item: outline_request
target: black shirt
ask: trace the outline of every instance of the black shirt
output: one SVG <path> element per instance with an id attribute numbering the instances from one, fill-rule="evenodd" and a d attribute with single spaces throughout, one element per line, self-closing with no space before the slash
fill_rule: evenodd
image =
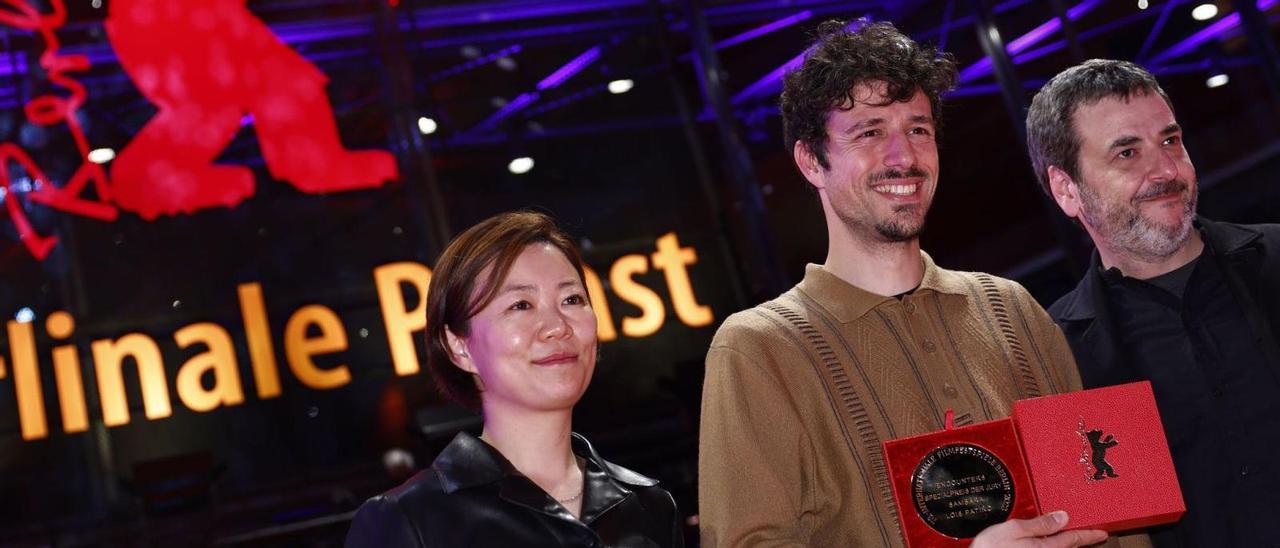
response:
<path id="1" fill-rule="evenodd" d="M 1186 266 L 1147 282 L 1125 277 L 1113 269 L 1104 272 L 1105 288 L 1116 323 L 1117 333 L 1137 373 L 1151 380 L 1188 510 L 1179 523 L 1152 531 L 1152 538 L 1158 547 L 1202 547 L 1225 546 L 1258 547 L 1280 546 L 1280 468 L 1276 463 L 1280 439 L 1280 386 L 1268 370 L 1260 348 L 1209 247 L 1199 258 Z"/>

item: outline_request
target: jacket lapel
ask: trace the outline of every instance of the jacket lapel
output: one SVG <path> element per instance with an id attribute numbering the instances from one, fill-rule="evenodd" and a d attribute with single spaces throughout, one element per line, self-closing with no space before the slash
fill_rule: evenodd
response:
<path id="1" fill-rule="evenodd" d="M 572 441 L 575 453 L 587 460 L 584 475 L 588 496 L 584 499 L 580 518 L 583 523 L 590 524 L 606 512 L 626 500 L 633 493 L 623 486 L 620 480 L 629 479 L 623 472 L 629 472 L 624 469 L 620 470 L 611 469 L 611 465 L 602 459 L 586 439 L 574 433 Z M 636 475 L 641 480 L 648 481 L 647 485 L 652 485 L 657 482 Z M 615 472 L 621 477 L 615 478 Z"/>
<path id="2" fill-rule="evenodd" d="M 1060 318 L 1076 357 L 1083 388 L 1115 385 L 1137 380 L 1137 375 L 1123 353 L 1107 304 L 1104 283 L 1101 276 L 1099 257 L 1095 251 L 1089 267 L 1073 294 L 1074 298 L 1066 307 Z"/>
<path id="3" fill-rule="evenodd" d="M 573 516 L 529 479 L 518 472 L 504 456 L 484 442 L 464 432 L 460 432 L 433 463 L 446 493 L 452 493 L 461 489 L 489 484 L 497 484 L 499 497 L 506 501 L 538 512 L 572 520 Z"/>
<path id="4" fill-rule="evenodd" d="M 540 488 L 525 476 L 519 475 L 509 475 L 503 479 L 499 495 L 503 499 L 511 503 L 528 508 L 534 511 L 572 521 L 574 517 L 560 504 L 556 502 Z"/>
<path id="5" fill-rule="evenodd" d="M 1280 381 L 1280 350 L 1277 345 L 1274 328 L 1266 311 L 1274 309 L 1268 298 L 1263 271 L 1265 265 L 1258 241 L 1263 234 L 1246 226 L 1218 223 L 1201 218 L 1196 221 L 1203 229 L 1210 248 L 1215 256 L 1239 307 L 1255 334 L 1255 338 L 1274 377 Z"/>
<path id="6" fill-rule="evenodd" d="M 484 442 L 462 431 L 433 463 L 446 493 L 486 484 L 497 484 L 498 496 L 505 501 L 541 513 L 573 522 L 578 521 L 589 524 L 634 494 L 624 484 L 634 485 L 642 487 L 656 485 L 656 481 L 604 461 L 586 439 L 576 433 L 572 434 L 572 445 L 574 453 L 585 460 L 583 502 L 580 520 L 576 520 L 572 514 L 528 478 L 518 472 L 504 456 Z"/>
<path id="7" fill-rule="evenodd" d="M 446 448 L 437 457 L 431 464 L 441 481 L 442 487 L 445 493 L 452 493 L 460 489 L 497 482 L 512 469 L 509 462 L 484 442 L 465 432 L 459 432 Z"/>

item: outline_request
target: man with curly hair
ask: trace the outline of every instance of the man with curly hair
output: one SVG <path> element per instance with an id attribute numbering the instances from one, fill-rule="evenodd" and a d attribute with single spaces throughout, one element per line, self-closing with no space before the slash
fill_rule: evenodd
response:
<path id="1" fill-rule="evenodd" d="M 817 41 L 800 68 L 786 76 L 781 103 L 787 144 L 802 175 L 817 193 L 827 225 L 828 253 L 823 265 L 809 264 L 803 281 L 780 297 L 729 317 L 718 331 L 707 356 L 700 440 L 700 511 L 703 546 L 903 546 L 903 541 L 881 447 L 883 441 L 941 430 L 948 410 L 954 410 L 957 426 L 1007 417 L 1015 400 L 1081 388 L 1072 356 L 1060 331 L 1021 285 L 991 275 L 942 270 L 920 249 L 919 236 L 938 183 L 937 135 L 940 95 L 956 83 L 955 62 L 932 48 L 919 45 L 887 23 L 821 24 Z M 1079 546 L 1105 541 L 1104 531 L 1060 531 L 1070 523 L 1066 513 L 1053 512 L 1033 519 L 1007 521 L 987 528 L 974 539 L 973 546 Z"/>

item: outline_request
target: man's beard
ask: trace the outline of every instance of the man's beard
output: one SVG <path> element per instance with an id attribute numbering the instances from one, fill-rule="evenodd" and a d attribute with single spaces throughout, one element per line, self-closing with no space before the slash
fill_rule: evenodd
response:
<path id="1" fill-rule="evenodd" d="M 917 238 L 924 228 L 928 204 L 917 203 L 894 206 L 892 215 L 888 219 L 876 220 L 870 227 L 885 241 L 891 243 L 906 242 Z M 921 178 L 917 192 L 921 191 L 928 176 L 927 172 L 916 166 L 912 166 L 903 171 L 891 168 L 870 174 L 864 184 L 869 187 L 880 181 L 909 178 Z M 855 218 L 844 210 L 837 208 L 835 213 L 849 226 L 866 225 L 865 220 Z M 899 213 L 919 211 L 922 207 L 926 210 L 918 214 L 910 213 L 911 219 L 899 219 Z"/>
<path id="2" fill-rule="evenodd" d="M 1111 248 L 1145 260 L 1156 260 L 1166 258 L 1178 251 L 1190 236 L 1197 198 L 1195 184 L 1179 179 L 1152 185 L 1144 192 L 1123 203 L 1108 203 L 1100 199 L 1087 182 L 1079 185 L 1081 198 L 1081 217 Z M 1138 205 L 1143 200 L 1171 192 L 1182 192 L 1186 197 L 1182 204 L 1182 218 L 1175 226 L 1167 226 L 1154 222 L 1143 216 Z"/>
<path id="3" fill-rule="evenodd" d="M 909 220 L 899 220 L 896 214 L 910 210 L 917 210 L 923 206 L 917 204 L 895 206 L 894 211 L 895 216 L 889 219 L 876 222 L 873 226 L 877 233 L 887 241 L 896 243 L 912 240 L 918 237 L 924 228 L 926 215 L 922 214 L 918 216 L 918 222 L 914 216 Z"/>

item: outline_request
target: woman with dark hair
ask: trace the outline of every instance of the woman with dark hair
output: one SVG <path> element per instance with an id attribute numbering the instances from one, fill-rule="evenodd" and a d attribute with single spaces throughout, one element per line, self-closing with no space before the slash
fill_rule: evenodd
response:
<path id="1" fill-rule="evenodd" d="M 428 370 L 437 385 L 449 398 L 483 413 L 483 432 L 479 438 L 460 432 L 429 467 L 393 490 L 368 500 L 357 513 L 346 541 L 347 547 L 528 546 L 683 546 L 674 499 L 655 481 L 601 459 L 584 437 L 571 432 L 572 409 L 589 385 L 597 358 L 596 320 L 585 285 L 582 260 L 572 240 L 544 214 L 516 211 L 493 216 L 459 235 L 441 254 L 428 289 L 426 334 Z"/>

